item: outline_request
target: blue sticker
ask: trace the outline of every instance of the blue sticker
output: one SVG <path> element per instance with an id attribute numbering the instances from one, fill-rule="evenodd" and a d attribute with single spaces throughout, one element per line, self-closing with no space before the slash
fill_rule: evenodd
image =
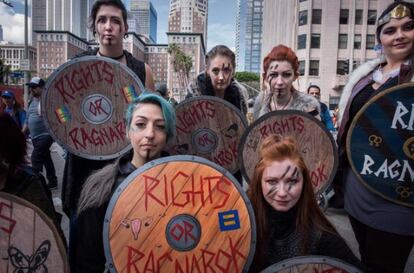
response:
<path id="1" fill-rule="evenodd" d="M 240 222 L 238 212 L 237 210 L 230 210 L 232 211 L 221 212 L 218 214 L 220 227 L 220 231 L 226 231 L 240 229 Z"/>

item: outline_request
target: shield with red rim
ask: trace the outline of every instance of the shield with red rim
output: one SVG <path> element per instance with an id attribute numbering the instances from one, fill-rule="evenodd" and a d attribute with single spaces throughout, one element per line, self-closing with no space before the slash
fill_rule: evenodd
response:
<path id="1" fill-rule="evenodd" d="M 14 195 L 0 192 L 0 272 L 8 273 L 25 272 L 59 272 L 68 273 L 69 271 L 66 252 L 64 244 L 53 223 L 39 208 L 28 202 Z"/>
<path id="2" fill-rule="evenodd" d="M 201 96 L 188 99 L 182 102 L 176 107 L 177 127 L 177 135 L 170 144 L 168 150 L 171 155 L 176 155 L 180 154 L 187 155 L 194 155 L 202 157 L 214 162 L 227 169 L 232 173 L 236 173 L 239 169 L 237 160 L 239 155 L 237 150 L 241 137 L 247 126 L 247 120 L 236 107 L 223 99 L 211 96 Z"/>
<path id="3" fill-rule="evenodd" d="M 322 193 L 330 184 L 335 174 L 338 163 L 338 158 L 336 144 L 331 134 L 321 122 L 312 116 L 304 112 L 295 110 L 283 110 L 269 113 L 261 117 L 248 127 L 242 137 L 239 149 L 241 171 L 247 181 L 252 179 L 255 167 L 260 159 L 260 147 L 263 140 L 268 136 L 272 134 L 278 134 L 284 136 L 293 138 L 296 142 L 299 150 L 310 173 L 311 180 L 315 193 Z"/>
<path id="4" fill-rule="evenodd" d="M 45 89 L 42 95 L 42 112 L 46 125 L 55 141 L 71 153 L 88 159 L 101 160 L 116 158 L 130 149 L 130 143 L 126 136 L 124 120 L 124 116 L 127 105 L 135 99 L 144 89 L 140 79 L 125 65 L 109 58 L 94 56 L 87 56 L 71 60 L 57 68 L 47 81 Z"/>
<path id="5" fill-rule="evenodd" d="M 104 243 L 107 266 L 112 272 L 166 272 L 170 273 L 191 272 L 246 272 L 252 260 L 255 246 L 256 234 L 253 209 L 246 195 L 235 178 L 223 167 L 200 157 L 179 155 L 158 159 L 146 164 L 131 174 L 116 190 L 112 197 L 105 216 L 104 229 Z"/>

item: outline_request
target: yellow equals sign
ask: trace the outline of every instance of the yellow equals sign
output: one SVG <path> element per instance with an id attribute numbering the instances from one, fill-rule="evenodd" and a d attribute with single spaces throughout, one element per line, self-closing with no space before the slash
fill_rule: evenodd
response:
<path id="1" fill-rule="evenodd" d="M 223 219 L 232 219 L 236 216 L 234 214 L 231 214 L 227 215 L 223 215 Z"/>
<path id="2" fill-rule="evenodd" d="M 224 222 L 224 226 L 229 226 L 237 224 L 236 223 L 236 221 L 232 220 L 234 221 L 228 221 Z"/>

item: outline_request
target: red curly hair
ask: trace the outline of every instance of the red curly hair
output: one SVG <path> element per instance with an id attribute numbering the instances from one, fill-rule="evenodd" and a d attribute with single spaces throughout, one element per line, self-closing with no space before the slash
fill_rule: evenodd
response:
<path id="1" fill-rule="evenodd" d="M 295 73 L 295 76 L 298 77 L 299 75 L 299 62 L 297 57 L 294 51 L 290 48 L 284 45 L 281 44 L 276 46 L 267 54 L 263 61 L 263 80 L 272 61 L 286 61 L 290 63 Z"/>

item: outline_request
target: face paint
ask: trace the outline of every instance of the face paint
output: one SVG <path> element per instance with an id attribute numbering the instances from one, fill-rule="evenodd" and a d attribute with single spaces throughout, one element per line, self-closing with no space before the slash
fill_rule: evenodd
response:
<path id="1" fill-rule="evenodd" d="M 268 165 L 265 169 L 262 176 L 262 191 L 265 199 L 276 211 L 287 211 L 297 203 L 301 195 L 303 184 L 303 178 L 299 167 L 292 161 L 288 159 L 281 161 L 275 161 Z"/>
<path id="2" fill-rule="evenodd" d="M 230 58 L 225 56 L 217 55 L 210 62 L 206 72 L 211 78 L 211 83 L 213 87 L 215 92 L 220 91 L 218 92 L 222 92 L 231 84 L 232 76 L 233 78 L 234 67 L 232 66 Z"/>
<path id="3" fill-rule="evenodd" d="M 281 100 L 285 99 L 289 97 L 292 89 L 293 82 L 296 78 L 292 65 L 287 61 L 273 61 L 266 72 L 265 78 L 269 86 L 269 90 L 275 94 L 277 100 Z"/>

